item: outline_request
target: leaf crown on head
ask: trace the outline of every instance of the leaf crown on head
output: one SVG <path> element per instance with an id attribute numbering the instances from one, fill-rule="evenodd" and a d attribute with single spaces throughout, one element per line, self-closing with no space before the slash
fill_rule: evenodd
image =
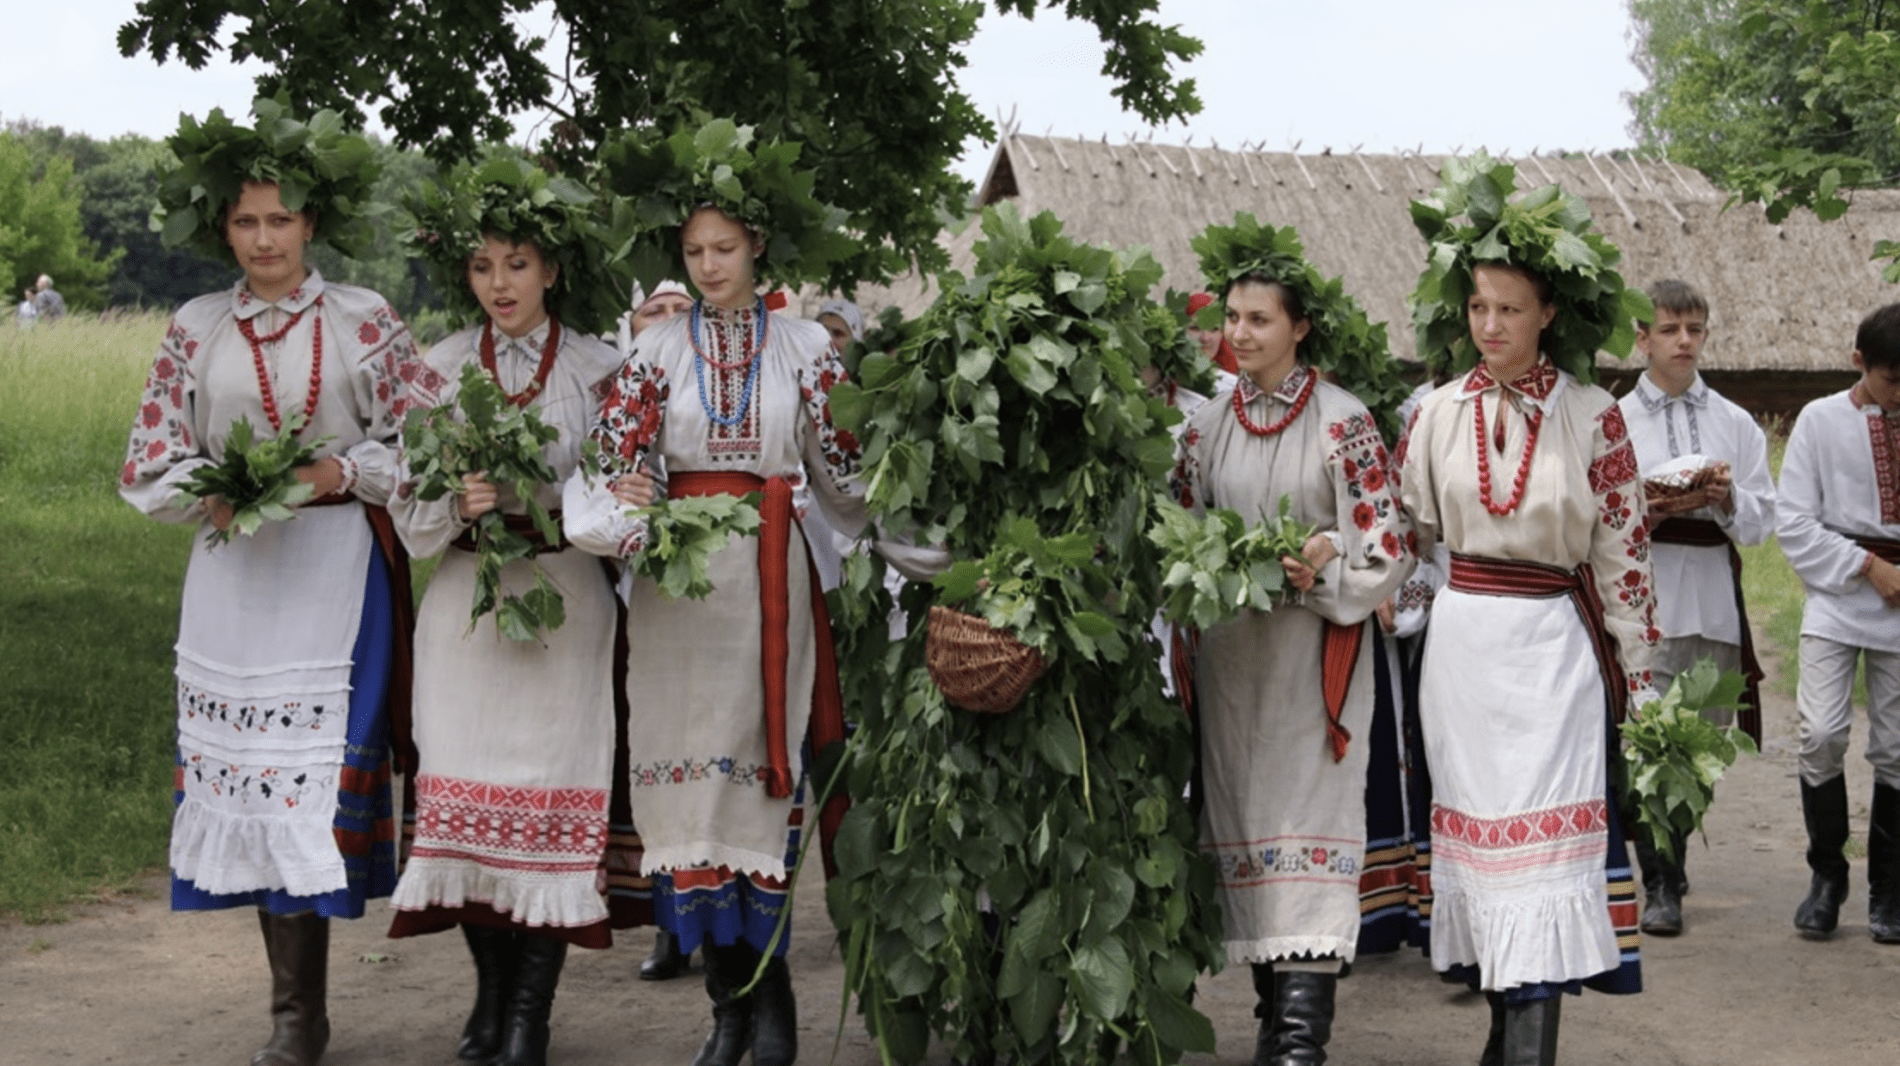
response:
<path id="1" fill-rule="evenodd" d="M 1596 353 L 1601 350 L 1626 359 L 1635 341 L 1634 322 L 1652 314 L 1649 299 L 1638 289 L 1628 288 L 1615 268 L 1622 254 L 1604 235 L 1593 231 L 1589 206 L 1578 196 L 1552 183 L 1516 198 L 1516 167 L 1481 152 L 1473 157 L 1448 160 L 1441 170 L 1441 185 L 1430 197 L 1410 204 L 1413 221 L 1428 246 L 1428 264 L 1410 298 L 1419 357 L 1435 371 L 1463 372 L 1479 362 L 1467 321 L 1467 303 L 1474 289 L 1473 268 L 1489 263 L 1507 264 L 1536 274 L 1549 284 L 1556 313 L 1540 339 L 1543 350 L 1557 366 L 1586 383 L 1596 380 Z"/>
<path id="2" fill-rule="evenodd" d="M 610 228 L 616 243 L 616 258 L 627 261 L 635 279 L 649 290 L 663 278 L 684 276 L 678 231 L 697 209 L 708 205 L 745 224 L 761 238 L 764 249 L 754 265 L 757 278 L 787 285 L 823 279 L 832 265 L 860 250 L 857 241 L 844 231 L 847 213 L 814 197 L 815 172 L 795 168 L 802 145 L 778 138 L 756 144 L 752 128 L 718 117 L 666 136 L 652 127 L 628 131 L 602 145 L 599 163 L 602 185 L 616 194 Z"/>
<path id="3" fill-rule="evenodd" d="M 179 129 L 166 140 L 174 159 L 159 165 L 157 205 L 151 218 L 167 249 L 187 244 L 210 257 L 233 260 L 225 235 L 226 214 L 249 183 L 275 184 L 285 208 L 310 215 L 314 224 L 312 243 L 324 243 L 354 258 L 374 242 L 374 228 L 368 218 L 374 187 L 381 171 L 374 146 L 359 133 L 348 132 L 339 113 L 323 109 L 303 122 L 290 111 L 287 96 L 257 98 L 252 105 L 255 126 L 240 125 L 215 108 L 203 121 L 181 114 Z"/>
<path id="4" fill-rule="evenodd" d="M 410 218 L 403 240 L 410 253 L 429 262 L 440 291 L 457 311 L 476 318 L 483 312 L 466 279 L 469 258 L 491 234 L 513 243 L 533 245 L 547 261 L 560 267 L 557 277 L 547 296 L 548 311 L 568 326 L 593 334 L 608 329 L 623 307 L 623 289 L 608 261 L 608 248 L 597 197 L 572 178 L 553 175 L 519 154 L 502 154 L 480 165 L 457 165 L 439 182 L 423 184 L 404 204 Z"/>
<path id="5" fill-rule="evenodd" d="M 1305 258 L 1303 244 L 1294 228 L 1262 224 L 1252 213 L 1240 212 L 1230 227 L 1214 223 L 1190 241 L 1209 291 L 1224 296 L 1232 285 L 1244 279 L 1264 279 L 1288 288 L 1299 300 L 1311 325 L 1299 348 L 1302 360 L 1360 399 L 1380 420 L 1390 439 L 1397 439 L 1396 408 L 1409 391 L 1390 355 L 1385 324 L 1371 321 L 1356 300 L 1344 290 L 1343 278 L 1327 278 Z M 1202 328 L 1215 328 L 1221 304 L 1212 304 L 1195 316 Z"/>

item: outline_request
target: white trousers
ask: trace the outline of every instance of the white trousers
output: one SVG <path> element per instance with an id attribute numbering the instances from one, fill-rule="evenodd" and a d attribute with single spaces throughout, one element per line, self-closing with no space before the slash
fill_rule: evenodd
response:
<path id="1" fill-rule="evenodd" d="M 1798 765 L 1803 782 L 1815 787 L 1843 773 L 1853 718 L 1852 697 L 1858 660 L 1865 659 L 1868 694 L 1868 741 L 1865 755 L 1879 784 L 1900 789 L 1900 653 L 1875 651 L 1803 633 L 1799 647 L 1800 671 L 1796 701 L 1800 716 Z"/>

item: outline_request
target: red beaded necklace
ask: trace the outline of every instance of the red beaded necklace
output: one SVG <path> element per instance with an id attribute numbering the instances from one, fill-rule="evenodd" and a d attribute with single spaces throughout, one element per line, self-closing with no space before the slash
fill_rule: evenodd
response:
<path id="1" fill-rule="evenodd" d="M 280 342 L 301 320 L 306 312 L 299 310 L 280 329 L 261 337 L 257 335 L 250 319 L 240 317 L 237 321 L 238 329 L 250 346 L 265 413 L 274 433 L 281 432 L 282 422 L 262 348 L 263 344 Z M 308 426 L 318 406 L 322 379 L 322 321 L 320 312 L 313 325 L 312 356 L 308 392 L 303 414 L 303 425 Z M 319 296 L 311 306 L 320 309 L 324 300 Z"/>
<path id="2" fill-rule="evenodd" d="M 1490 514 L 1501 517 L 1511 514 L 1520 504 L 1525 494 L 1533 456 L 1539 434 L 1543 413 L 1541 409 L 1536 409 L 1529 415 L 1527 435 L 1510 498 L 1501 505 L 1494 502 L 1492 496 L 1492 482 L 1488 455 L 1490 447 L 1486 439 L 1486 423 L 1482 392 L 1474 397 L 1474 427 L 1478 453 L 1479 486 L 1481 499 Z"/>
<path id="3" fill-rule="evenodd" d="M 1232 394 L 1232 405 L 1238 421 L 1247 432 L 1255 436 L 1271 436 L 1283 431 L 1304 409 L 1314 392 L 1318 378 L 1317 373 L 1310 373 L 1293 401 L 1287 414 L 1272 424 L 1262 427 L 1252 422 L 1246 413 L 1246 403 L 1243 399 L 1243 389 L 1237 385 Z M 1301 372 L 1296 368 L 1295 373 Z"/>
<path id="4" fill-rule="evenodd" d="M 504 393 L 510 404 L 521 408 L 540 394 L 552 369 L 559 344 L 560 328 L 557 320 L 550 318 L 547 336 L 535 374 L 529 384 L 518 393 Z M 497 368 L 492 319 L 484 323 L 479 349 L 481 364 L 497 385 L 501 385 Z"/>

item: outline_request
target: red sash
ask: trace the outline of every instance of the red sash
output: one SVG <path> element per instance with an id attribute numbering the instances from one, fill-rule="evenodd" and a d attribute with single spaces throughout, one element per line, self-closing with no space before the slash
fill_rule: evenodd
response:
<path id="1" fill-rule="evenodd" d="M 1629 691 L 1604 622 L 1603 608 L 1594 583 L 1593 573 L 1587 562 L 1570 571 L 1544 564 L 1452 554 L 1449 587 L 1460 591 L 1483 595 L 1535 598 L 1569 597 L 1585 626 L 1598 662 L 1613 723 L 1621 724 L 1628 710 Z"/>
<path id="2" fill-rule="evenodd" d="M 790 765 L 786 721 L 786 673 L 789 655 L 789 576 L 786 559 L 794 517 L 790 484 L 782 478 L 765 479 L 743 472 L 694 471 L 673 473 L 668 480 L 669 498 L 722 494 L 739 495 L 763 491 L 758 556 L 761 616 L 761 672 L 764 689 L 764 712 L 769 764 L 765 790 L 774 798 L 791 797 L 795 784 Z M 807 547 L 806 555 L 812 593 L 810 603 L 817 654 L 809 730 L 813 756 L 845 739 L 841 694 L 827 606 Z M 829 845 L 849 803 L 845 796 L 832 796 L 819 815 L 827 875 L 834 871 Z"/>
<path id="3" fill-rule="evenodd" d="M 1741 583 L 1742 561 L 1739 551 L 1718 523 L 1703 518 L 1669 517 L 1654 525 L 1650 534 L 1653 542 L 1697 547 L 1723 547 L 1727 550 L 1732 576 L 1734 597 L 1739 624 L 1741 659 L 1746 686 L 1743 697 L 1746 704 L 1737 714 L 1737 723 L 1759 746 L 1762 740 L 1760 683 L 1766 676 L 1756 656 Z"/>

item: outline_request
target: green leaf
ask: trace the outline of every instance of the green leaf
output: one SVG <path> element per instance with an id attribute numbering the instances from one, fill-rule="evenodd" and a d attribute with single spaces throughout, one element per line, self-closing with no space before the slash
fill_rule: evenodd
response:
<path id="1" fill-rule="evenodd" d="M 1134 989 L 1134 978 L 1127 949 L 1120 940 L 1112 936 L 1096 944 L 1081 946 L 1075 950 L 1071 967 L 1072 988 L 1082 1009 L 1098 1019 L 1112 1020 L 1121 1015 Z"/>

